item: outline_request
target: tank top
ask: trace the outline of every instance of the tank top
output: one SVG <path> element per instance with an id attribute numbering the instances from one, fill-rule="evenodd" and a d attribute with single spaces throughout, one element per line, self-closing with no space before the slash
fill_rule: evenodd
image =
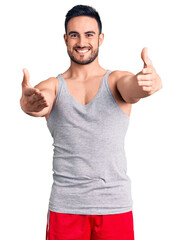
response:
<path id="1" fill-rule="evenodd" d="M 104 215 L 122 213 L 127 212 L 132 210 L 131 181 L 127 174 L 127 164 L 124 146 L 124 141 L 129 122 L 129 116 L 123 112 L 115 100 L 110 89 L 108 82 L 108 77 L 111 72 L 109 69 L 101 81 L 99 90 L 96 95 L 88 104 L 84 105 L 80 104 L 69 92 L 65 80 L 60 73 L 57 77 L 59 81 L 57 94 L 55 103 L 47 120 L 47 125 L 53 139 L 53 182 L 48 207 L 50 211 L 61 213 L 79 214 L 88 215 Z"/>

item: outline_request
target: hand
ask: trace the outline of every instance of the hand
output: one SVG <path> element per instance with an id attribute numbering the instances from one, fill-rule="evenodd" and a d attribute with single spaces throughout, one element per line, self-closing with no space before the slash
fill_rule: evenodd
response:
<path id="1" fill-rule="evenodd" d="M 20 100 L 20 102 L 22 109 L 26 112 L 39 112 L 46 107 L 50 106 L 49 105 L 43 93 L 37 88 L 32 88 L 29 81 L 30 81 L 30 76 L 28 70 L 24 68 L 23 71 L 24 75 L 22 83 L 22 96 Z"/>
<path id="2" fill-rule="evenodd" d="M 148 92 L 149 96 L 150 95 L 154 93 L 160 89 L 162 88 L 162 83 L 160 78 L 152 64 L 152 63 L 148 56 L 147 51 L 148 49 L 144 47 L 141 53 L 141 57 L 144 63 L 144 66 L 141 72 L 137 75 L 138 85 L 141 86 L 144 91 Z"/>

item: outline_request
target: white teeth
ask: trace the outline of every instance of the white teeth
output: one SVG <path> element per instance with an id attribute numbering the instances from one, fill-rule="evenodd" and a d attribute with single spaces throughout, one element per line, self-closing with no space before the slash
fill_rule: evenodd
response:
<path id="1" fill-rule="evenodd" d="M 88 52 L 90 50 L 77 50 L 77 52 L 82 53 Z"/>

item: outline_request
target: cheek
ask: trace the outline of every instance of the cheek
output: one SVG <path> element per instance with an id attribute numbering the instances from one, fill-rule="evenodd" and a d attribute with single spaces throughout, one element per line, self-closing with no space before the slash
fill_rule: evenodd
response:
<path id="1" fill-rule="evenodd" d="M 90 45 L 95 49 L 96 48 L 98 48 L 99 44 L 98 40 L 93 40 L 95 41 L 90 41 Z"/>
<path id="2" fill-rule="evenodd" d="M 70 49 L 74 47 L 73 46 L 75 45 L 75 42 L 71 40 L 70 39 L 67 43 L 67 47 Z"/>
<path id="3" fill-rule="evenodd" d="M 67 48 L 70 49 L 71 49 L 71 47 L 70 43 L 68 43 Z"/>
<path id="4" fill-rule="evenodd" d="M 67 47 L 68 51 L 73 52 L 74 52 L 73 47 L 73 45 L 69 43 L 68 43 Z"/>

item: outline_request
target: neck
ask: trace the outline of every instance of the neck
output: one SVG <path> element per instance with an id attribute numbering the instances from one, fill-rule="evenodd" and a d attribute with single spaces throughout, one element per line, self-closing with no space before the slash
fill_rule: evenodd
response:
<path id="1" fill-rule="evenodd" d="M 74 62 L 71 59 L 71 64 L 68 70 L 67 69 L 67 73 L 69 73 L 70 77 L 75 78 L 79 77 L 79 79 L 83 79 L 84 80 L 88 78 L 90 76 L 94 74 L 103 74 L 101 73 L 105 71 L 105 69 L 101 67 L 98 61 L 98 56 L 94 61 L 88 64 L 84 65 L 78 64 Z"/>

